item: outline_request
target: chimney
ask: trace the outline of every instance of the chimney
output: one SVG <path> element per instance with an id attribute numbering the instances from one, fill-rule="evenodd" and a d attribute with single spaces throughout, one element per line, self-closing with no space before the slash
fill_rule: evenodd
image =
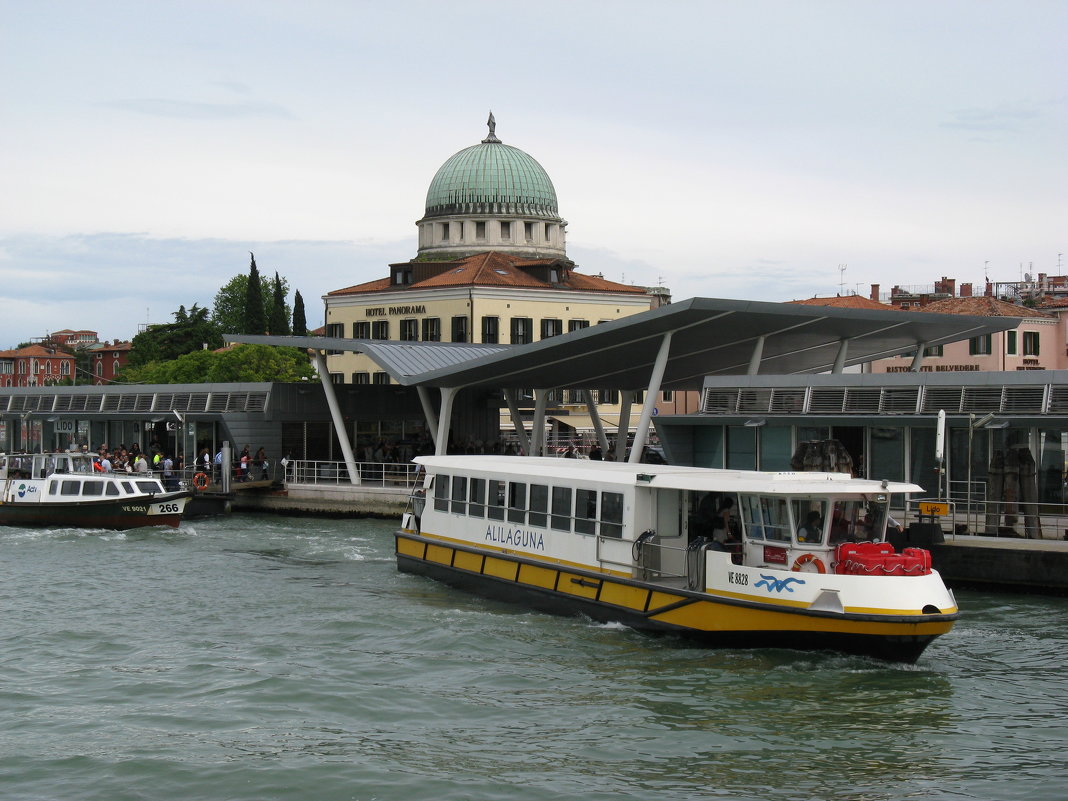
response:
<path id="1" fill-rule="evenodd" d="M 879 300 L 880 284 L 871 284 L 870 299 L 878 302 Z"/>
<path id="2" fill-rule="evenodd" d="M 943 277 L 943 282 L 945 287 L 945 291 L 951 296 L 956 296 L 956 278 L 947 278 Z"/>
<path id="3" fill-rule="evenodd" d="M 993 297 L 993 285 L 991 281 L 987 281 L 985 287 L 985 297 Z"/>
<path id="4" fill-rule="evenodd" d="M 960 287 L 960 297 L 972 297 L 972 283 L 962 283 Z"/>

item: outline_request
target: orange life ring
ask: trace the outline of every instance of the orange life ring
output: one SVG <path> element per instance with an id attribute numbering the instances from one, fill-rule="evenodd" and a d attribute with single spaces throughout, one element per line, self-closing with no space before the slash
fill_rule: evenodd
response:
<path id="1" fill-rule="evenodd" d="M 194 487 L 198 490 L 202 490 L 206 489 L 209 483 L 209 478 L 204 472 L 198 472 L 193 477 L 192 482 Z"/>
<path id="2" fill-rule="evenodd" d="M 797 558 L 792 567 L 792 571 L 801 571 L 804 565 L 810 563 L 814 563 L 818 573 L 822 574 L 826 574 L 826 567 L 822 561 L 814 553 L 805 553 Z"/>

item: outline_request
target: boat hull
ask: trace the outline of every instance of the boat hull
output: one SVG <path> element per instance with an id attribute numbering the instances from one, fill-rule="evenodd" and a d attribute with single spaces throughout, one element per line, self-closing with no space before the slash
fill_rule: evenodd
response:
<path id="1" fill-rule="evenodd" d="M 913 664 L 934 639 L 952 629 L 957 614 L 921 615 L 842 614 L 777 607 L 750 601 L 714 597 L 705 593 L 436 540 L 402 531 L 396 534 L 397 561 L 400 571 L 423 575 L 473 593 L 562 615 L 585 615 L 600 622 L 616 622 L 641 630 L 681 635 L 715 647 L 748 648 L 780 647 L 807 650 L 830 650 Z"/>
<path id="2" fill-rule="evenodd" d="M 109 499 L 97 501 L 62 502 L 0 503 L 0 526 L 95 528 L 113 530 L 124 530 L 152 526 L 179 527 L 190 493 L 180 492 L 143 498 Z"/>

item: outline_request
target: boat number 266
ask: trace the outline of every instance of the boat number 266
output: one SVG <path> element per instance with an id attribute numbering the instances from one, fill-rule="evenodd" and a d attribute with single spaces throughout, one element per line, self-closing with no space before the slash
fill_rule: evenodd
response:
<path id="1" fill-rule="evenodd" d="M 176 503 L 162 503 L 158 505 L 157 513 L 162 514 L 179 512 L 179 505 Z"/>

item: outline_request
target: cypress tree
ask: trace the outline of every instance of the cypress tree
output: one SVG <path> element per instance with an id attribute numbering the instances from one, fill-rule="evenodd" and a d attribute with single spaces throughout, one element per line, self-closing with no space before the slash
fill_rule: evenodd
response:
<path id="1" fill-rule="evenodd" d="M 250 253 L 251 262 L 246 294 L 244 334 L 263 335 L 266 331 L 266 324 L 264 316 L 264 308 L 261 281 L 253 254 Z"/>
<path id="2" fill-rule="evenodd" d="M 285 295 L 279 275 L 276 271 L 273 283 L 272 303 L 268 328 L 271 335 L 277 336 L 290 334 L 290 326 L 285 307 Z"/>
<path id="3" fill-rule="evenodd" d="M 304 304 L 302 297 L 299 291 L 295 291 L 295 295 L 293 311 L 293 323 L 292 330 L 294 335 L 299 336 L 306 336 L 308 332 L 307 327 Z"/>

